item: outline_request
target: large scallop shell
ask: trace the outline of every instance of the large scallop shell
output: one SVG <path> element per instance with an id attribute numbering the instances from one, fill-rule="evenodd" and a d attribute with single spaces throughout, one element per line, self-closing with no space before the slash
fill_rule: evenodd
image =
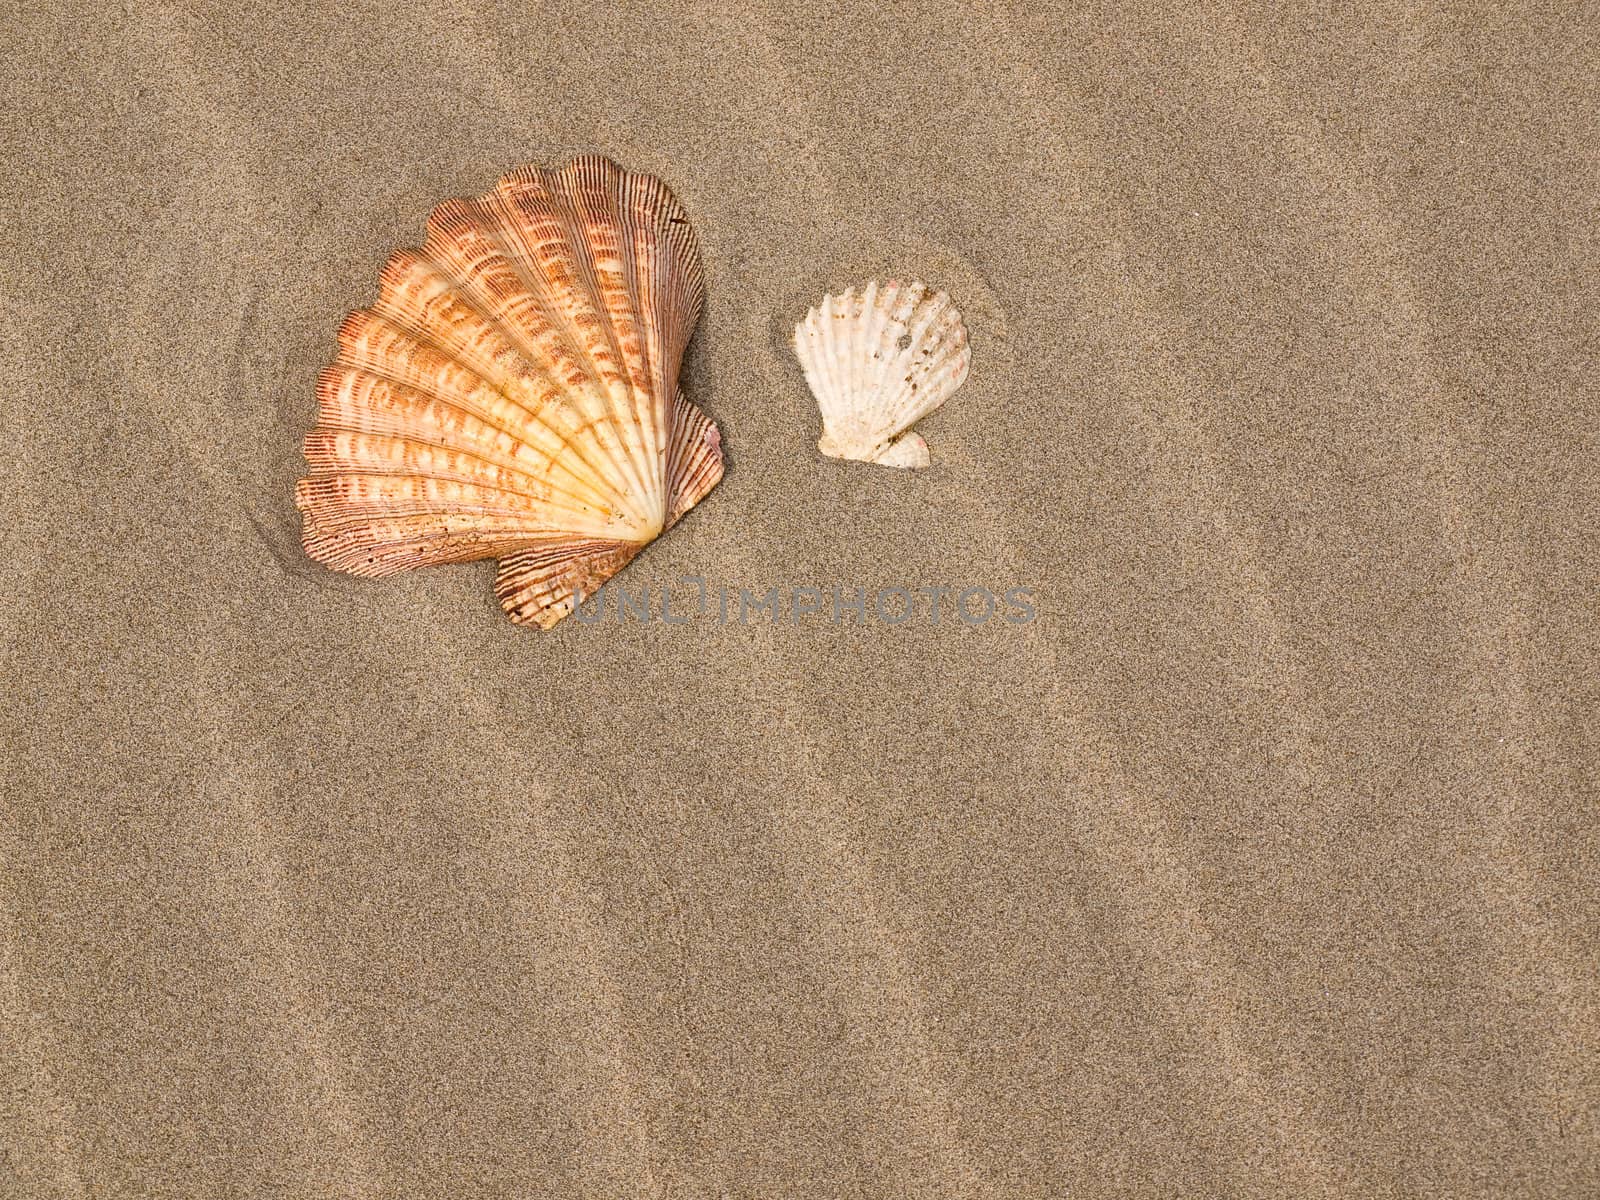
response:
<path id="1" fill-rule="evenodd" d="M 550 628 L 709 492 L 723 475 L 719 431 L 677 388 L 680 362 L 704 303 L 698 244 L 682 206 L 657 178 L 624 171 L 606 159 L 586 156 L 553 171 L 530 166 L 506 175 L 483 197 L 445 201 L 432 212 L 422 248 L 398 251 L 382 271 L 377 303 L 348 316 L 338 334 L 338 358 L 318 377 L 319 419 L 304 445 L 311 472 L 296 488 L 305 549 L 313 559 L 355 575 L 381 576 L 418 566 L 499 558 L 495 591 L 511 619 Z"/>
<path id="2" fill-rule="evenodd" d="M 908 427 L 944 403 L 965 381 L 969 362 L 967 332 L 947 293 L 933 293 L 921 281 L 903 285 L 891 280 L 882 289 L 874 280 L 858 291 L 854 286 L 840 296 L 828 295 L 795 328 L 794 349 L 822 414 L 823 427 L 818 449 L 830 456 L 912 468 L 926 467 L 930 460 L 925 441 Z"/>

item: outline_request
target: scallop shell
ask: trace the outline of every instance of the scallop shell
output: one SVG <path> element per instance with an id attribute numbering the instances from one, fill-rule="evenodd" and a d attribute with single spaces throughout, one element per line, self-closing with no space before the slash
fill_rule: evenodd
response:
<path id="1" fill-rule="evenodd" d="M 697 239 L 680 204 L 657 178 L 624 171 L 606 159 L 586 156 L 554 171 L 530 166 L 506 175 L 481 198 L 448 200 L 432 212 L 422 248 L 397 251 L 383 268 L 377 302 L 348 316 L 338 333 L 338 356 L 318 377 L 319 418 L 304 445 L 311 472 L 296 488 L 309 557 L 352 575 L 383 576 L 418 566 L 498 558 L 495 591 L 513 622 L 553 626 L 708 493 L 723 475 L 719 431 L 677 388 L 681 359 L 704 304 Z"/>
<path id="2" fill-rule="evenodd" d="M 845 291 L 842 296 L 827 295 L 795 328 L 794 349 L 822 415 L 823 429 L 817 446 L 825 455 L 909 468 L 927 467 L 930 460 L 925 440 L 907 430 L 920 418 L 942 405 L 965 381 L 970 357 L 966 329 L 946 292 L 932 293 L 922 281 L 903 285 L 892 280 L 881 289 L 876 281 Z"/>

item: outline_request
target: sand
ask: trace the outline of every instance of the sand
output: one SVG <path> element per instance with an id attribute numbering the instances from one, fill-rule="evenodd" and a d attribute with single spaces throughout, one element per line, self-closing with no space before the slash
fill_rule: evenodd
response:
<path id="1" fill-rule="evenodd" d="M 1024 6 L 532 5 L 458 2 L 372 15 L 143 4 L 7 17 L 0 40 L 0 133 L 7 193 L 0 243 L 4 689 L 0 829 L 0 1195 L 8 1197 L 1585 1197 L 1600 1194 L 1600 919 L 1596 313 L 1597 79 L 1593 26 L 1554 7 L 1377 7 L 1362 21 L 1315 6 L 1046 12 Z M 291 495 L 316 372 L 392 249 L 417 243 L 428 207 L 516 167 L 589 151 L 664 177 L 688 207 L 703 242 L 710 304 L 687 358 L 685 390 L 722 425 L 731 465 L 723 485 L 623 576 L 650 589 L 964 587 L 1035 589 L 1032 622 L 568 622 L 550 634 L 511 627 L 493 601 L 488 563 L 359 582 L 305 560 Z M 974 359 L 967 387 L 922 425 L 935 465 L 919 474 L 827 460 L 784 333 L 817 295 L 873 274 L 923 275 L 968 312 Z"/>

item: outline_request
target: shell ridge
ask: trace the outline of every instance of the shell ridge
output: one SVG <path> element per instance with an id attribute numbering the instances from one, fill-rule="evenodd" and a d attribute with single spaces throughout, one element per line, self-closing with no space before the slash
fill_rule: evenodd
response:
<path id="1" fill-rule="evenodd" d="M 559 468 L 580 491 L 566 492 L 577 502 L 589 504 L 603 512 L 610 511 L 608 499 L 568 465 L 559 452 L 551 452 L 522 439 L 517 432 L 500 424 L 493 416 L 407 381 L 397 381 L 367 369 L 337 366 L 327 370 L 349 372 L 349 378 L 383 386 L 395 403 L 409 409 L 411 417 L 441 428 L 440 439 L 419 439 L 449 447 L 452 451 L 482 459 L 539 478 L 531 468 L 542 465 L 545 478 L 555 487 L 554 471 Z M 337 406 L 338 394 L 323 397 L 323 414 L 318 425 L 337 432 L 367 433 L 392 436 L 401 431 L 411 432 L 411 427 L 394 418 L 386 417 L 370 403 L 347 410 Z M 539 465 L 494 450 L 471 433 L 475 424 L 541 456 Z M 446 442 L 444 432 L 432 414 L 423 415 L 430 404 L 457 416 L 456 436 Z M 553 435 L 576 457 L 578 451 L 558 432 Z M 364 419 L 365 424 L 351 424 Z"/>
<path id="2" fill-rule="evenodd" d="M 494 484 L 436 474 L 346 472 L 339 475 L 307 480 L 306 511 L 320 514 L 319 524 L 327 530 L 362 522 L 372 515 L 389 516 L 432 514 L 447 516 L 496 517 L 515 524 L 504 527 L 527 536 L 565 534 L 610 537 L 602 523 L 577 520 L 566 526 L 539 521 L 537 513 L 547 506 L 529 507 L 503 489 Z"/>
<path id="3" fill-rule="evenodd" d="M 568 304 L 553 286 L 541 285 L 530 265 L 535 262 L 545 265 L 525 239 L 521 228 L 516 229 L 520 246 L 512 246 L 506 236 L 508 228 L 521 223 L 522 212 L 507 207 L 501 192 L 490 192 L 482 201 L 491 212 L 497 211 L 510 220 L 484 221 L 484 235 L 497 247 L 529 293 L 546 301 L 541 310 L 559 320 L 552 324 L 579 361 L 580 368 L 586 363 L 586 387 L 572 388 L 572 394 L 594 404 L 602 411 L 583 405 L 584 431 L 596 430 L 592 437 L 614 473 L 610 478 L 623 485 L 616 490 L 623 510 L 636 525 L 648 524 L 648 516 L 635 507 L 640 480 L 633 476 L 626 451 L 613 423 L 605 419 L 610 409 L 609 391 L 600 369 L 572 317 Z M 576 248 L 565 238 L 567 252 L 576 259 Z M 611 433 L 608 438 L 597 431 L 603 427 Z"/>
<path id="4" fill-rule="evenodd" d="M 317 560 L 349 573 L 369 577 L 381 577 L 419 566 L 476 561 L 510 555 L 539 537 L 519 529 L 450 530 L 450 514 L 416 513 L 398 517 L 384 517 L 350 521 L 349 525 L 309 529 L 303 539 L 307 552 Z"/>
<path id="5" fill-rule="evenodd" d="M 863 323 L 872 311 L 867 304 L 866 288 L 859 296 L 851 289 L 842 327 L 844 334 L 841 360 L 848 374 L 847 409 L 850 423 L 848 428 L 853 437 L 874 432 L 873 407 L 871 403 L 873 395 L 867 370 L 869 364 L 863 361 Z"/>
<path id="6" fill-rule="evenodd" d="M 669 486 L 671 497 L 666 523 L 672 525 L 702 499 L 720 482 L 723 474 L 723 463 L 720 447 L 720 431 L 704 412 L 686 398 L 680 389 L 676 393 L 674 405 L 674 436 L 669 447 Z"/>
<path id="7" fill-rule="evenodd" d="M 559 389 L 563 382 L 510 313 L 500 313 L 474 280 L 455 270 L 450 262 L 429 253 L 427 247 L 398 251 L 383 270 L 384 288 L 371 312 L 446 353 L 472 356 L 474 369 L 485 380 L 538 420 L 538 409 L 517 399 L 508 384 L 514 378 L 541 381 L 550 392 Z M 397 261 L 441 282 L 441 291 L 481 322 L 480 341 L 484 330 L 506 350 L 515 355 L 522 370 L 517 376 L 496 362 L 493 353 L 486 357 L 477 343 L 451 324 L 450 331 L 456 344 L 449 346 L 423 328 L 431 315 L 416 296 L 404 292 L 404 266 L 396 270 Z M 478 364 L 487 363 L 488 371 Z"/>
<path id="8" fill-rule="evenodd" d="M 817 361 L 825 381 L 825 389 L 820 395 L 826 399 L 823 405 L 825 432 L 831 433 L 834 438 L 846 437 L 849 408 L 849 384 L 843 362 L 840 323 L 844 318 L 844 298 L 830 296 L 825 299 L 818 329 Z"/>
<path id="9" fill-rule="evenodd" d="M 592 595 L 640 552 L 644 544 L 594 539 L 579 542 L 527 547 L 501 558 L 494 588 L 502 607 L 515 623 L 532 622 L 547 630 L 576 607 L 578 590 Z"/>
<path id="10" fill-rule="evenodd" d="M 904 397 L 909 394 L 919 338 L 913 319 L 926 289 L 916 280 L 902 289 L 897 286 L 883 306 L 885 333 L 882 347 L 886 361 L 878 381 L 877 400 L 872 431 L 880 437 L 886 447 L 912 423 L 905 419 L 902 406 Z M 910 339 L 905 349 L 898 346 L 901 338 Z"/>
<path id="11" fill-rule="evenodd" d="M 325 508 L 328 515 L 320 524 L 327 531 L 356 526 L 366 520 L 366 508 L 388 517 L 438 515 L 447 519 L 453 516 L 496 518 L 519 523 L 513 527 L 532 536 L 540 534 L 542 527 L 522 524 L 529 519 L 528 507 L 495 502 L 506 493 L 500 489 L 438 475 L 345 472 L 338 476 L 310 481 L 305 493 L 306 511 L 317 512 L 320 506 L 338 506 Z M 554 532 L 580 532 L 591 537 L 604 531 L 579 529 Z"/>
<path id="12" fill-rule="evenodd" d="M 839 321 L 843 319 L 842 299 L 830 295 L 824 299 L 821 317 L 818 323 L 819 344 L 817 350 L 817 361 L 825 381 L 824 391 L 818 395 L 824 411 L 824 424 L 836 433 L 843 433 L 842 422 L 848 407 L 847 382 L 843 376 L 842 357 L 840 353 Z"/>
<path id="13" fill-rule="evenodd" d="M 476 219 L 461 216 L 462 226 L 502 263 L 524 296 L 534 301 L 539 315 L 547 320 L 542 334 L 526 325 L 527 314 L 506 311 L 500 318 L 500 326 L 514 339 L 524 359 L 565 368 L 567 375 L 559 379 L 555 392 L 578 401 L 569 410 L 575 421 L 563 435 L 573 442 L 587 434 L 587 441 L 600 461 L 585 461 L 613 494 L 616 513 L 637 525 L 641 515 L 630 504 L 631 482 L 617 455 L 617 447 L 597 430 L 601 424 L 593 405 L 600 391 L 591 364 L 575 345 L 574 331 L 567 328 L 565 310 L 551 288 L 529 269 L 530 258 L 521 257 L 505 236 L 505 226 L 525 222 L 521 213 L 507 213 L 494 192 L 472 203 Z M 484 289 L 474 280 L 466 282 L 480 296 Z M 441 242 L 440 249 L 450 253 L 453 247 Z M 554 343 L 548 349 L 540 346 L 543 339 Z"/>
<path id="14" fill-rule="evenodd" d="M 927 289 L 915 281 L 902 290 L 897 289 L 895 295 L 884 305 L 886 330 L 895 333 L 892 345 L 886 341 L 885 350 L 892 350 L 891 358 L 880 378 L 873 431 L 881 443 L 873 457 L 881 461 L 913 421 L 906 411 L 905 400 L 913 394 L 912 386 L 918 371 L 916 359 L 921 340 L 916 318 Z M 902 337 L 908 342 L 905 348 L 898 346 Z"/>
<path id="15" fill-rule="evenodd" d="M 858 418 L 858 427 L 874 433 L 871 399 L 875 396 L 873 366 L 866 336 L 872 321 L 876 316 L 877 285 L 873 280 L 859 295 L 852 298 L 850 313 L 845 323 L 847 338 L 845 360 L 849 367 L 852 379 L 851 396 L 852 409 Z"/>
<path id="16" fill-rule="evenodd" d="M 314 431 L 307 436 L 306 457 L 312 467 L 312 479 L 337 478 L 357 469 L 366 474 L 401 477 L 419 475 L 407 462 L 401 469 L 383 470 L 393 459 L 379 457 L 382 451 L 444 451 L 451 458 L 478 462 L 498 473 L 494 484 L 487 484 L 482 475 L 434 462 L 430 454 L 428 477 L 492 487 L 505 495 L 536 502 L 541 507 L 567 513 L 581 520 L 603 521 L 602 509 L 563 489 L 550 480 L 544 480 L 513 465 L 452 445 L 406 436 L 366 431 L 323 429 Z M 389 445 L 337 445 L 339 439 L 357 439 Z M 541 490 L 512 486 L 512 482 L 523 480 Z M 318 446 L 318 439 L 337 444 Z"/>
<path id="17" fill-rule="evenodd" d="M 856 414 L 861 393 L 861 363 L 856 362 L 856 344 L 858 340 L 858 319 L 861 315 L 861 304 L 854 288 L 848 288 L 835 304 L 835 320 L 830 327 L 834 332 L 834 364 L 838 369 L 838 397 L 843 404 L 843 414 Z"/>
<path id="18" fill-rule="evenodd" d="M 958 313 L 947 294 L 941 293 L 936 298 L 940 303 L 938 315 L 928 321 L 928 333 L 938 339 L 925 364 L 922 399 L 911 406 L 916 415 L 910 420 L 916 420 L 941 406 L 965 381 L 967 357 L 967 333 Z"/>
<path id="19" fill-rule="evenodd" d="M 667 404 L 668 421 L 664 421 L 655 448 L 663 478 L 668 476 L 667 461 L 672 433 L 673 390 L 676 382 L 675 362 L 681 365 L 681 352 L 677 346 L 677 310 L 682 300 L 671 280 L 676 260 L 673 246 L 656 221 L 657 209 L 653 206 L 661 199 L 655 189 L 635 189 L 629 209 L 633 224 L 632 239 L 637 247 L 646 250 L 637 277 L 641 292 L 658 303 L 640 307 L 651 315 L 645 321 L 644 338 L 652 347 L 651 358 L 656 371 L 655 386 Z M 666 521 L 671 500 L 663 488 L 662 517 Z"/>
<path id="20" fill-rule="evenodd" d="M 872 279 L 865 290 L 863 297 L 863 319 L 856 326 L 859 336 L 856 351 L 858 363 L 862 369 L 863 385 L 862 391 L 869 396 L 879 395 L 884 375 L 884 336 L 891 314 L 886 311 L 897 287 L 892 283 L 886 288 L 879 285 L 878 281 Z"/>
<path id="21" fill-rule="evenodd" d="M 665 183 L 651 176 L 629 176 L 627 186 L 633 197 L 628 207 L 635 228 L 647 229 L 655 247 L 665 249 L 654 256 L 654 269 L 649 276 L 652 295 L 661 297 L 661 322 L 651 340 L 661 395 L 676 397 L 683 359 L 705 307 L 705 278 L 699 237 L 682 203 Z M 668 436 L 664 433 L 661 442 L 662 471 L 665 478 Z"/>
<path id="22" fill-rule="evenodd" d="M 430 267 L 451 284 L 453 291 L 486 317 L 538 375 L 557 388 L 572 386 L 571 373 L 583 370 L 579 355 L 554 325 L 542 332 L 526 325 L 525 315 L 515 309 L 513 297 L 506 293 L 505 284 L 486 278 L 491 263 L 497 259 L 528 298 L 546 300 L 543 289 L 521 270 L 511 251 L 495 233 L 495 224 L 480 202 L 456 199 L 437 206 L 430 218 L 427 238 L 420 252 Z M 480 257 L 477 261 L 467 256 L 475 250 Z"/>
<path id="23" fill-rule="evenodd" d="M 867 390 L 864 365 L 861 359 L 862 327 L 861 317 L 867 311 L 865 294 L 858 296 L 852 291 L 847 293 L 846 317 L 840 328 L 844 335 L 841 360 L 846 369 L 848 381 L 847 395 L 850 403 L 851 411 L 859 415 L 861 402 Z"/>
<path id="24" fill-rule="evenodd" d="M 567 290 L 575 322 L 580 317 L 592 317 L 604 340 L 604 346 L 585 344 L 597 371 L 603 371 L 601 357 L 595 350 L 604 350 L 615 382 L 602 373 L 601 380 L 613 412 L 617 418 L 631 417 L 636 427 L 650 432 L 650 446 L 624 446 L 628 461 L 634 469 L 641 496 L 659 508 L 663 493 L 652 462 L 660 429 L 666 420 L 666 405 L 660 397 L 651 397 L 648 405 L 641 405 L 635 395 L 635 382 L 628 358 L 624 352 L 613 319 L 615 312 L 601 278 L 598 260 L 603 247 L 596 246 L 585 200 L 601 191 L 609 159 L 576 160 L 555 175 L 561 187 L 547 189 L 570 248 L 576 270 L 586 288 Z M 627 235 L 619 213 L 601 207 L 594 214 L 608 219 L 620 245 Z M 623 316 L 632 322 L 637 336 L 642 336 L 642 320 L 638 315 L 637 298 L 628 292 L 629 310 Z M 586 197 L 586 182 L 595 185 Z M 585 252 L 577 251 L 580 238 Z M 589 311 L 582 311 L 586 300 Z"/>
<path id="25" fill-rule="evenodd" d="M 842 318 L 842 300 L 828 297 L 818 323 L 817 362 L 825 381 L 825 390 L 828 418 L 836 425 L 848 410 L 846 386 L 839 351 L 838 321 Z"/>
<path id="26" fill-rule="evenodd" d="M 551 458 L 567 448 L 605 487 L 610 496 L 601 502 L 614 510 L 626 511 L 625 499 L 615 487 L 615 478 L 574 443 L 574 426 L 555 423 L 544 415 L 545 408 L 558 417 L 562 410 L 550 405 L 550 399 L 561 391 L 561 384 L 546 358 L 511 313 L 499 313 L 478 284 L 431 251 L 443 250 L 444 246 L 432 246 L 418 252 L 420 266 L 443 280 L 454 299 L 481 315 L 517 361 L 521 373 L 513 374 L 492 359 L 485 361 L 479 350 L 469 344 L 447 342 L 429 333 L 423 323 L 427 314 L 390 305 L 383 311 L 367 311 L 367 317 L 399 333 L 441 360 L 475 376 L 484 388 L 524 415 L 528 426 L 545 431 L 556 446 L 531 443 L 525 434 L 499 427 L 515 440 Z M 374 372 L 384 372 L 386 363 L 359 359 L 356 364 Z M 531 401 L 521 396 L 519 384 L 535 386 L 539 399 Z M 427 386 L 423 381 L 403 380 L 413 386 Z M 342 347 L 342 355 L 351 356 L 352 347 Z M 474 412 L 482 412 L 481 406 L 473 405 Z"/>
<path id="27" fill-rule="evenodd" d="M 901 366 L 892 382 L 883 408 L 885 425 L 896 435 L 939 407 L 959 387 L 964 375 L 952 386 L 947 386 L 943 368 L 957 362 L 966 343 L 964 330 L 946 294 L 940 293 L 929 302 L 927 318 L 909 326 L 910 347 L 901 353 Z M 925 359 L 918 361 L 916 347 L 928 340 L 930 333 L 938 337 Z"/>
<path id="28" fill-rule="evenodd" d="M 474 377 L 484 390 L 495 395 L 517 410 L 531 424 L 545 431 L 553 438 L 564 442 L 569 432 L 544 417 L 540 407 L 518 396 L 513 377 L 491 362 L 485 362 L 469 348 L 452 345 L 431 334 L 419 324 L 398 313 L 363 310 L 363 316 L 442 360 L 452 363 Z M 335 365 L 340 365 L 422 390 L 431 390 L 423 381 L 414 382 L 398 378 L 387 368 L 389 363 L 365 356 L 356 357 L 353 347 L 345 347 Z M 513 431 L 505 430 L 520 441 L 525 440 Z M 585 464 L 593 468 L 594 464 L 585 459 Z M 461 399 L 470 400 L 470 392 Z"/>
<path id="29" fill-rule="evenodd" d="M 663 520 L 671 503 L 667 461 L 677 408 L 664 400 L 675 396 L 681 364 L 704 305 L 703 269 L 697 237 L 680 201 L 662 181 L 648 176 L 628 176 L 622 184 L 621 206 L 628 229 L 645 344 L 658 396 L 663 400 L 663 419 L 656 446 L 657 471 L 663 482 Z"/>
<path id="30" fill-rule="evenodd" d="M 670 398 L 675 376 L 674 360 L 681 363 L 681 352 L 675 356 L 672 333 L 666 326 L 674 317 L 679 298 L 668 284 L 676 262 L 670 241 L 663 238 L 659 219 L 663 205 L 671 204 L 663 187 L 652 187 L 634 178 L 626 182 L 621 203 L 628 226 L 634 286 L 640 297 L 641 331 L 652 373 L 653 386 L 667 409 L 653 449 L 659 465 L 657 469 L 665 482 L 667 449 L 670 438 Z M 670 498 L 664 484 L 661 517 L 665 521 Z"/>
<path id="31" fill-rule="evenodd" d="M 635 426 L 649 432 L 649 443 L 627 448 L 630 463 L 634 466 L 642 497 L 654 501 L 654 507 L 661 507 L 665 499 L 657 458 L 657 446 L 668 415 L 663 397 L 647 392 L 641 399 L 634 359 L 624 350 L 615 319 L 620 316 L 629 322 L 635 340 L 645 340 L 639 298 L 624 281 L 623 290 L 629 303 L 626 313 L 619 313 L 605 284 L 600 263 L 602 252 L 609 257 L 613 249 L 595 244 L 594 225 L 607 223 L 618 244 L 614 252 L 621 267 L 622 246 L 631 240 L 623 218 L 606 185 L 616 169 L 605 159 L 580 160 L 590 169 L 572 171 L 571 186 L 550 190 L 553 198 L 567 219 L 564 223 L 570 244 L 580 233 L 587 253 L 574 253 L 574 259 L 588 289 L 587 299 L 615 366 L 616 383 L 606 385 L 612 408 L 618 417 L 631 417 Z M 591 212 L 585 201 L 599 200 Z"/>
<path id="32" fill-rule="evenodd" d="M 703 273 L 697 237 L 680 201 L 662 181 L 654 177 L 625 173 L 620 177 L 615 196 L 619 219 L 629 236 L 623 241 L 629 265 L 628 280 L 641 322 L 641 348 L 665 415 L 670 415 L 674 407 L 666 399 L 674 394 L 681 360 L 703 309 Z M 660 448 L 664 456 L 667 438 L 663 435 Z M 661 320 L 651 320 L 658 309 Z"/>
<path id="33" fill-rule="evenodd" d="M 629 177 L 617 170 L 606 176 L 606 194 L 618 233 L 619 279 L 628 296 L 635 319 L 634 328 L 638 372 L 649 391 L 650 402 L 658 405 L 661 392 L 661 373 L 645 315 L 646 309 L 638 278 L 637 231 L 630 220 L 626 203 Z M 667 420 L 663 417 L 656 420 L 651 479 L 657 495 L 666 503 L 664 467 L 658 447 L 663 443 Z M 640 379 L 633 380 L 635 395 L 640 391 Z M 635 363 L 630 356 L 629 363 L 631 377 Z"/>
<path id="34" fill-rule="evenodd" d="M 470 362 L 462 361 L 450 347 L 441 345 L 423 331 L 400 325 L 384 315 L 365 312 L 365 316 L 410 339 L 413 344 L 436 355 L 442 360 L 450 361 L 480 381 L 483 390 L 499 397 L 526 416 L 528 423 L 544 430 L 590 470 L 596 480 L 610 483 L 606 475 L 574 444 L 572 431 L 553 425 L 532 408 L 510 393 L 509 389 L 484 375 Z M 469 413 L 513 440 L 552 461 L 558 457 L 559 451 L 528 441 L 526 435 L 508 427 L 471 402 L 470 396 L 455 398 L 445 396 L 418 373 L 418 378 L 398 378 L 392 373 L 388 362 L 369 361 L 357 356 L 353 347 L 343 347 L 335 364 L 369 377 L 394 383 L 420 394 L 430 395 L 439 402 Z M 594 492 L 600 503 L 614 508 L 618 498 L 612 493 Z M 567 468 L 576 479 L 576 473 Z"/>

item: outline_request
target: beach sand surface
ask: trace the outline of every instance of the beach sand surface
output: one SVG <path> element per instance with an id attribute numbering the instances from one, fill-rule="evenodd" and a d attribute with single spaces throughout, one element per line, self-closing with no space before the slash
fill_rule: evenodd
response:
<path id="1" fill-rule="evenodd" d="M 1600 1193 L 1600 371 L 1600 75 L 1593 22 L 1560 5 L 1168 6 L 433 3 L 398 6 L 51 5 L 6 19 L 0 38 L 0 418 L 0 640 L 0 1197 L 472 1198 L 1592 1197 Z M 805 588 L 1032 588 L 1033 621 L 871 620 L 619 621 L 519 630 L 499 612 L 487 563 L 356 581 L 304 558 L 292 490 L 336 328 L 439 201 L 586 152 L 662 177 L 683 201 L 702 240 L 709 303 L 684 365 L 684 391 L 721 425 L 730 463 L 724 483 L 618 579 L 657 596 Z M 787 332 L 822 292 L 872 278 L 926 278 L 967 313 L 973 360 L 966 387 L 921 425 L 934 465 L 913 473 L 827 459 Z"/>

